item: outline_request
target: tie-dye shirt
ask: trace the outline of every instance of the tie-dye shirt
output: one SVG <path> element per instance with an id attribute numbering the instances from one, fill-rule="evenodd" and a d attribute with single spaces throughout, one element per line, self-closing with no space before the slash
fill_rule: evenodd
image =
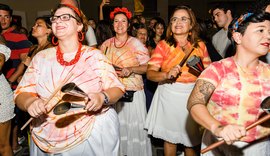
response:
<path id="1" fill-rule="evenodd" d="M 128 67 L 138 66 L 140 65 L 147 64 L 150 58 L 149 57 L 148 49 L 137 39 L 133 37 L 130 36 L 124 46 L 120 48 L 118 48 L 114 45 L 115 41 L 115 37 L 111 38 L 107 40 L 101 45 L 101 49 L 108 58 L 112 63 L 112 64 L 117 66 L 121 68 Z M 123 78 L 119 77 L 119 79 L 125 86 L 127 91 L 128 90 L 132 90 L 134 91 L 143 89 L 143 82 L 142 77 L 140 74 L 136 74 L 132 73 L 129 77 L 125 78 Z"/>
<path id="2" fill-rule="evenodd" d="M 185 52 L 177 45 L 176 47 L 170 46 L 167 44 L 165 40 L 161 40 L 157 45 L 154 51 L 148 64 L 151 65 L 161 68 L 162 73 L 163 72 L 168 72 L 175 66 L 181 62 L 185 56 Z M 202 62 L 205 68 L 206 67 L 211 63 L 211 61 L 208 54 L 207 49 L 204 43 L 199 41 L 199 45 L 196 49 L 195 46 L 189 57 L 189 58 L 193 56 L 194 55 L 199 56 L 202 61 Z M 197 77 L 189 72 L 189 68 L 185 63 L 182 68 L 182 72 L 181 75 L 177 78 L 176 82 L 189 83 L 195 82 L 197 78 Z M 185 47 L 187 49 L 191 51 L 193 47 L 189 42 Z"/>
<path id="3" fill-rule="evenodd" d="M 69 66 L 63 66 L 57 61 L 56 54 L 56 49 L 55 47 L 44 50 L 40 52 L 34 57 L 15 92 L 15 97 L 22 92 L 32 93 L 33 96 L 37 96 L 43 100 L 46 101 L 57 88 L 61 87 L 61 84 L 68 75 L 72 75 L 70 79 L 66 83 L 73 82 L 82 90 L 86 93 L 97 93 L 112 87 L 117 87 L 124 91 L 124 87 L 118 79 L 116 74 L 111 64 L 108 60 L 99 50 L 85 46 L 83 46 L 80 59 L 76 64 Z M 54 115 L 52 111 L 48 113 L 48 116 L 42 116 L 33 120 L 32 125 L 32 138 L 39 148 L 48 153 L 59 153 L 68 150 L 82 142 L 89 137 L 95 120 L 95 114 L 85 113 L 73 115 L 76 113 L 84 111 L 83 109 L 69 110 L 66 114 L 58 115 Z M 62 99 L 63 93 L 58 92 L 50 102 L 46 106 L 48 111 L 52 108 Z M 64 60 L 69 61 L 73 59 L 76 53 L 64 53 Z"/>
<path id="4" fill-rule="evenodd" d="M 270 95 L 270 65 L 262 62 L 261 61 L 255 71 L 245 72 L 241 67 L 237 66 L 235 62 L 232 57 L 213 63 L 200 75 L 199 79 L 202 79 L 211 83 L 216 87 L 208 103 L 207 107 L 212 116 L 222 124 L 224 125 L 229 124 L 234 124 L 241 125 L 245 127 L 257 121 L 260 116 L 263 112 L 260 108 L 260 105 L 263 99 Z M 247 132 L 247 136 L 242 138 L 241 140 L 246 142 L 250 142 L 263 137 L 269 135 L 270 131 L 270 128 L 260 126 L 255 127 Z"/>

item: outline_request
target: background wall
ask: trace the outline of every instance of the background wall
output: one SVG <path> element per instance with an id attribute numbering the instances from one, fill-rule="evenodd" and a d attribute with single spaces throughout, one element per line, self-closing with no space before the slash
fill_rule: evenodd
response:
<path id="1" fill-rule="evenodd" d="M 0 0 L 0 3 L 6 4 L 8 5 L 15 11 L 25 12 L 26 17 L 26 21 L 24 21 L 29 31 L 32 25 L 33 25 L 39 11 L 50 11 L 52 7 L 53 8 L 58 4 L 58 0 Z"/>
<path id="2" fill-rule="evenodd" d="M 223 1 L 232 3 L 237 12 L 241 12 L 251 5 L 251 4 L 256 2 L 256 0 L 143 0 L 143 3 L 146 3 L 145 6 L 147 10 L 145 10 L 146 16 L 151 17 L 155 15 L 159 15 L 167 22 L 173 7 L 180 5 L 189 5 L 194 11 L 197 17 L 205 19 L 210 17 L 208 13 L 208 10 L 214 2 Z M 49 11 L 56 6 L 59 2 L 59 0 L 1 0 L 0 2 L 9 5 L 15 12 L 20 11 L 17 13 L 25 13 L 26 20 L 23 21 L 24 24 L 29 30 L 34 23 L 35 18 L 37 17 L 38 13 L 45 13 Z M 80 0 L 80 4 L 81 8 L 84 12 L 88 18 L 93 18 L 98 20 L 98 16 L 99 6 L 102 0 Z M 111 0 L 109 7 L 111 8 L 117 6 L 123 6 L 132 8 L 133 6 L 132 0 Z"/>

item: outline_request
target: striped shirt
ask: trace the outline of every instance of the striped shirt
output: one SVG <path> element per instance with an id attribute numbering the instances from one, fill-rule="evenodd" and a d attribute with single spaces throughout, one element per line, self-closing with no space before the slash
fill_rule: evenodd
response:
<path id="1" fill-rule="evenodd" d="M 20 63 L 21 62 L 20 57 L 20 55 L 24 53 L 28 53 L 31 46 L 32 45 L 30 41 L 28 40 L 26 35 L 21 33 L 17 30 L 11 27 L 7 31 L 2 34 L 6 41 L 6 46 L 10 48 L 11 50 L 11 54 L 10 58 L 5 64 L 3 68 L 3 72 L 5 75 L 7 79 L 13 74 Z"/>

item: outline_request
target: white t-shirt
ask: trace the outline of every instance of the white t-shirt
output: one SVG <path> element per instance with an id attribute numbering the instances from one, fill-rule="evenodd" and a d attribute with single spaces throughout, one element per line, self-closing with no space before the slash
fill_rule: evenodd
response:
<path id="1" fill-rule="evenodd" d="M 95 33 L 93 29 L 89 24 L 88 26 L 88 30 L 85 35 L 85 36 L 88 46 L 93 46 L 97 45 L 97 43 Z"/>

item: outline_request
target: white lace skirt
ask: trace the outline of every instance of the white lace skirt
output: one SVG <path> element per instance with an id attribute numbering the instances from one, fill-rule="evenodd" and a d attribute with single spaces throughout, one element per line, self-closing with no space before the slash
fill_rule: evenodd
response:
<path id="1" fill-rule="evenodd" d="M 120 102 L 116 103 L 115 107 L 120 121 L 120 156 L 125 156 L 123 155 L 132 156 L 152 156 L 151 146 L 150 139 L 147 134 L 148 133 L 144 130 L 144 126 L 146 115 L 146 102 L 145 97 L 144 90 L 141 90 L 134 93 L 133 102 Z"/>
<path id="2" fill-rule="evenodd" d="M 13 93 L 11 89 L 9 84 L 5 78 L 3 74 L 1 74 L 0 77 L 0 110 L 0 123 L 6 122 L 7 121 L 11 119 L 15 116 L 14 111 L 15 106 L 13 98 Z"/>
<path id="3" fill-rule="evenodd" d="M 193 120 L 188 111 L 186 107 L 188 98 L 194 86 L 194 83 L 191 84 L 175 83 L 172 84 L 165 84 L 159 85 L 154 95 L 151 105 L 150 109 L 147 116 L 145 127 L 148 130 L 148 134 L 152 135 L 153 137 L 162 139 L 169 142 L 176 144 L 180 143 L 188 147 L 192 147 L 201 144 L 201 134 L 199 129 L 199 125 Z"/>

